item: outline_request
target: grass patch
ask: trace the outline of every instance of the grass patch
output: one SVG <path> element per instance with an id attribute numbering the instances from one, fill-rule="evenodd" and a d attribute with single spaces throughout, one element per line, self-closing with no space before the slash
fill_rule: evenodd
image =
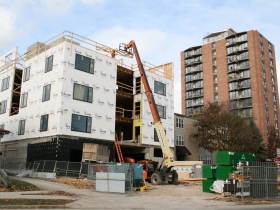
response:
<path id="1" fill-rule="evenodd" d="M 0 205 L 65 205 L 69 203 L 74 202 L 72 200 L 58 199 L 0 199 Z"/>
<path id="2" fill-rule="evenodd" d="M 64 196 L 74 196 L 74 194 L 72 194 L 62 191 L 50 191 L 52 192 L 37 193 L 24 193 L 21 195 L 49 195 Z"/>
<path id="3" fill-rule="evenodd" d="M 10 179 L 9 181 L 8 188 L 4 188 L 6 187 L 2 185 L 0 185 L 0 192 L 13 192 L 30 191 L 36 191 L 40 189 L 38 188 L 34 185 L 27 182 L 22 181 L 18 180 Z"/>

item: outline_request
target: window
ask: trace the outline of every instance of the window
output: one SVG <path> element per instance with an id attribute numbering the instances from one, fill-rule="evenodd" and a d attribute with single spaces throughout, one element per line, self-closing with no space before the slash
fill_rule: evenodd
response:
<path id="1" fill-rule="evenodd" d="M 193 105 L 203 105 L 203 98 L 198 98 L 196 99 L 193 100 Z"/>
<path id="2" fill-rule="evenodd" d="M 193 96 L 192 91 L 187 91 L 186 94 L 186 98 L 189 98 Z"/>
<path id="3" fill-rule="evenodd" d="M 27 106 L 27 103 L 28 93 L 23 93 L 21 96 L 21 106 L 19 107 L 23 108 Z"/>
<path id="4" fill-rule="evenodd" d="M 237 69 L 237 64 L 230 64 L 232 65 L 228 65 L 228 69 L 230 71 L 228 72 L 233 71 Z"/>
<path id="5" fill-rule="evenodd" d="M 244 117 L 248 117 L 252 116 L 252 108 L 248 108 L 250 109 L 243 109 L 242 112 L 242 116 Z"/>
<path id="6" fill-rule="evenodd" d="M 241 60 L 244 59 L 248 59 L 248 52 L 243 52 L 245 53 L 241 53 L 239 56 L 240 61 Z"/>
<path id="7" fill-rule="evenodd" d="M 244 43 L 238 46 L 239 50 L 244 50 L 248 49 L 248 44 L 246 43 Z"/>
<path id="8" fill-rule="evenodd" d="M 25 129 L 25 120 L 20 120 L 19 122 L 18 131 L 18 135 L 24 135 Z"/>
<path id="9" fill-rule="evenodd" d="M 158 94 L 160 94 L 166 96 L 166 84 L 160 83 L 162 82 L 155 81 L 154 84 L 154 92 Z"/>
<path id="10" fill-rule="evenodd" d="M 3 91 L 9 88 L 9 78 L 11 77 L 8 77 L 2 80 L 1 91 Z"/>
<path id="11" fill-rule="evenodd" d="M 238 38 L 238 41 L 246 41 L 247 39 L 247 34 L 242 34 L 244 35 L 240 35 Z"/>
<path id="12" fill-rule="evenodd" d="M 83 71 L 89 73 L 93 74 L 94 72 L 94 60 L 90 58 L 77 54 L 76 53 L 75 68 L 75 69 Z"/>
<path id="13" fill-rule="evenodd" d="M 190 115 L 194 113 L 194 109 L 192 108 L 187 108 L 186 111 L 187 115 Z"/>
<path id="14" fill-rule="evenodd" d="M 154 128 L 154 142 L 159 142 L 158 136 L 156 130 L 156 128 Z M 164 129 L 165 134 L 166 136 L 166 129 Z"/>
<path id="15" fill-rule="evenodd" d="M 192 101 L 194 100 L 191 99 L 186 101 L 187 103 L 186 102 L 187 106 L 188 107 L 192 106 Z"/>
<path id="16" fill-rule="evenodd" d="M 47 57 L 45 61 L 45 73 L 51 71 L 53 67 L 53 55 L 48 57 Z"/>
<path id="17" fill-rule="evenodd" d="M 195 54 L 201 54 L 202 52 L 202 48 L 199 48 L 195 50 Z"/>
<path id="18" fill-rule="evenodd" d="M 47 131 L 48 129 L 48 114 L 44 115 L 41 116 L 40 125 L 40 132 Z"/>
<path id="19" fill-rule="evenodd" d="M 243 70 L 240 74 L 240 77 L 243 78 L 250 77 L 250 71 L 248 70 L 244 71 Z"/>
<path id="20" fill-rule="evenodd" d="M 2 101 L 0 104 L 0 114 L 6 113 L 6 109 L 7 101 Z"/>
<path id="21" fill-rule="evenodd" d="M 200 65 L 195 66 L 195 71 L 202 71 L 202 64 L 198 64 Z"/>
<path id="22" fill-rule="evenodd" d="M 0 127 L 0 129 L 4 129 L 5 125 L 6 124 L 1 124 Z"/>
<path id="23" fill-rule="evenodd" d="M 210 165 L 211 163 L 211 156 L 205 155 L 199 155 L 199 161 L 203 161 L 203 165 L 204 164 Z"/>
<path id="24" fill-rule="evenodd" d="M 241 97 L 250 97 L 251 95 L 251 89 L 244 89 L 246 90 L 242 90 L 241 93 Z"/>
<path id="25" fill-rule="evenodd" d="M 157 105 L 156 104 L 160 118 L 166 119 L 166 107 L 165 106 Z"/>
<path id="26" fill-rule="evenodd" d="M 192 69 L 191 67 L 187 67 L 186 69 L 186 73 L 190 73 Z"/>
<path id="27" fill-rule="evenodd" d="M 245 61 L 241 63 L 240 64 L 240 68 L 249 68 L 249 61 Z"/>
<path id="28" fill-rule="evenodd" d="M 232 91 L 234 92 L 230 92 L 230 99 L 235 99 L 239 97 L 238 91 Z"/>
<path id="29" fill-rule="evenodd" d="M 71 131 L 76 131 L 80 132 L 91 133 L 91 128 L 92 118 L 87 116 L 78 115 L 74 114 L 72 114 Z"/>
<path id="30" fill-rule="evenodd" d="M 30 71 L 31 67 L 30 66 L 24 69 L 24 71 L 23 82 L 28 81 L 30 78 Z"/>
<path id="31" fill-rule="evenodd" d="M 51 86 L 50 84 L 48 85 L 47 85 L 43 87 L 43 91 L 42 102 L 50 100 L 50 96 Z"/>
<path id="32" fill-rule="evenodd" d="M 214 97 L 214 101 L 217 102 L 218 100 L 218 95 L 215 95 Z"/>
<path id="33" fill-rule="evenodd" d="M 181 118 L 176 118 L 176 127 L 179 128 L 183 128 L 183 119 Z"/>
<path id="34" fill-rule="evenodd" d="M 213 52 L 212 55 L 213 58 L 216 58 L 216 52 Z"/>
<path id="35" fill-rule="evenodd" d="M 193 77 L 192 75 L 186 75 L 186 82 L 191 81 Z M 155 82 L 156 82 L 156 81 L 155 80 Z"/>
<path id="36" fill-rule="evenodd" d="M 240 83 L 240 87 L 249 87 L 250 85 L 250 79 L 246 79 L 248 80 L 244 80 Z"/>
<path id="37" fill-rule="evenodd" d="M 83 85 L 81 85 L 74 83 L 74 88 L 73 99 L 79 100 L 92 103 L 93 95 L 93 89 L 92 87 L 88 87 Z"/>
<path id="38" fill-rule="evenodd" d="M 214 83 L 217 83 L 217 77 L 214 78 Z"/>
<path id="39" fill-rule="evenodd" d="M 177 134 L 176 139 L 177 146 L 184 146 L 184 137 L 179 135 L 178 136 Z"/>
<path id="40" fill-rule="evenodd" d="M 186 83 L 186 90 L 192 89 L 193 87 L 193 83 Z"/>
<path id="41" fill-rule="evenodd" d="M 203 86 L 203 80 L 199 81 L 195 83 L 194 84 L 194 88 L 202 88 Z"/>
<path id="42" fill-rule="evenodd" d="M 252 98 L 248 98 L 250 99 L 245 99 L 241 101 L 241 106 L 244 107 L 252 106 Z"/>
<path id="43" fill-rule="evenodd" d="M 218 92 L 218 86 L 215 86 L 214 88 L 214 92 Z"/>

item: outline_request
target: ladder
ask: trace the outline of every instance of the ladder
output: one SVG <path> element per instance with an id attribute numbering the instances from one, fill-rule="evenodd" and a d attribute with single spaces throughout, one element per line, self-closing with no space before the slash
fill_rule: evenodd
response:
<path id="1" fill-rule="evenodd" d="M 117 134 L 115 134 L 115 148 L 117 152 L 118 158 L 120 163 L 123 163 L 124 161 L 120 146 L 118 139 Z"/>

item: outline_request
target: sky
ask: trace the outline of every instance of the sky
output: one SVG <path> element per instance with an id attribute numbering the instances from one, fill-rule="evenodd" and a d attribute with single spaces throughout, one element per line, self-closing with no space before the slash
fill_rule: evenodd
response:
<path id="1" fill-rule="evenodd" d="M 228 28 L 231 28 L 237 32 L 246 31 L 252 29 L 258 30 L 264 36 L 275 46 L 276 65 L 280 70 L 280 23 L 279 0 L 155 0 L 0 0 L 0 55 L 2 55 L 15 47 L 19 47 L 19 54 L 25 53 L 28 46 L 38 41 L 44 42 L 65 30 L 67 30 L 88 38 L 112 48 L 118 48 L 119 43 L 128 43 L 131 39 L 135 40 L 141 59 L 157 65 L 174 62 L 174 79 L 175 113 L 181 113 L 181 99 L 180 52 L 192 46 L 202 45 L 202 38 L 210 33 Z M 126 64 L 136 63 L 135 59 L 126 60 Z M 278 81 L 280 81 L 280 73 L 277 71 Z"/>

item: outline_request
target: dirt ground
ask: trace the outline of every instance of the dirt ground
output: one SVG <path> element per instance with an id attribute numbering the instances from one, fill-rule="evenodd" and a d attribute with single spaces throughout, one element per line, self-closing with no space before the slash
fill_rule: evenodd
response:
<path id="1" fill-rule="evenodd" d="M 206 200 L 212 200 L 224 202 L 231 202 L 235 203 L 239 205 L 245 205 L 268 204 L 280 204 L 280 195 L 276 198 L 271 198 L 268 200 L 261 198 L 244 197 L 242 202 L 242 198 L 240 197 L 228 194 L 224 194 L 206 193 L 202 192 L 202 181 L 181 181 L 177 186 L 165 184 L 167 185 L 154 186 L 148 183 L 145 192 L 134 192 L 141 196 L 141 194 L 148 194 L 154 196 L 166 195 L 167 191 L 169 195 L 176 196 L 184 196 L 187 192 L 192 191 L 191 196 L 199 196 L 206 197 Z M 72 186 L 78 189 L 91 189 L 95 190 L 95 182 L 90 182 L 85 179 L 81 180 L 65 177 L 58 177 L 54 182 L 65 184 Z M 188 191 L 185 190 L 188 189 Z"/>
<path id="2" fill-rule="evenodd" d="M 58 177 L 55 181 L 20 177 L 14 177 L 16 179 L 28 182 L 33 184 L 39 188 L 42 192 L 35 192 L 30 195 L 18 193 L 4 194 L 0 192 L 0 196 L 6 199 L 11 198 L 20 198 L 25 197 L 26 200 L 28 196 L 31 198 L 37 197 L 41 199 L 46 199 L 49 195 L 53 199 L 58 199 L 58 197 L 70 199 L 75 199 L 75 201 L 66 205 L 67 208 L 78 209 L 106 209 L 122 209 L 120 210 L 137 208 L 144 209 L 173 209 L 180 210 L 185 209 L 205 210 L 205 208 L 209 210 L 225 209 L 239 209 L 239 206 L 247 206 L 249 210 L 255 207 L 250 205 L 257 205 L 260 209 L 264 209 L 262 205 L 266 206 L 272 204 L 276 205 L 279 210 L 280 208 L 280 196 L 269 200 L 264 199 L 256 199 L 249 197 L 244 197 L 244 201 L 239 197 L 233 195 L 229 196 L 223 196 L 222 194 L 208 193 L 202 192 L 202 185 L 201 181 L 189 182 L 182 182 L 177 185 L 172 185 L 166 184 L 154 186 L 155 185 L 148 184 L 148 189 L 143 192 L 139 191 L 128 191 L 124 194 L 114 193 L 104 193 L 95 191 L 95 182 L 88 182 L 86 179 L 80 180 L 64 177 Z M 56 193 L 56 191 L 61 191 L 61 193 Z"/>
<path id="3" fill-rule="evenodd" d="M 91 182 L 86 179 L 77 179 L 66 177 L 57 177 L 56 180 L 51 180 L 54 182 L 65 184 L 72 186 L 73 186 L 78 189 L 95 189 L 95 182 L 93 181 Z"/>

